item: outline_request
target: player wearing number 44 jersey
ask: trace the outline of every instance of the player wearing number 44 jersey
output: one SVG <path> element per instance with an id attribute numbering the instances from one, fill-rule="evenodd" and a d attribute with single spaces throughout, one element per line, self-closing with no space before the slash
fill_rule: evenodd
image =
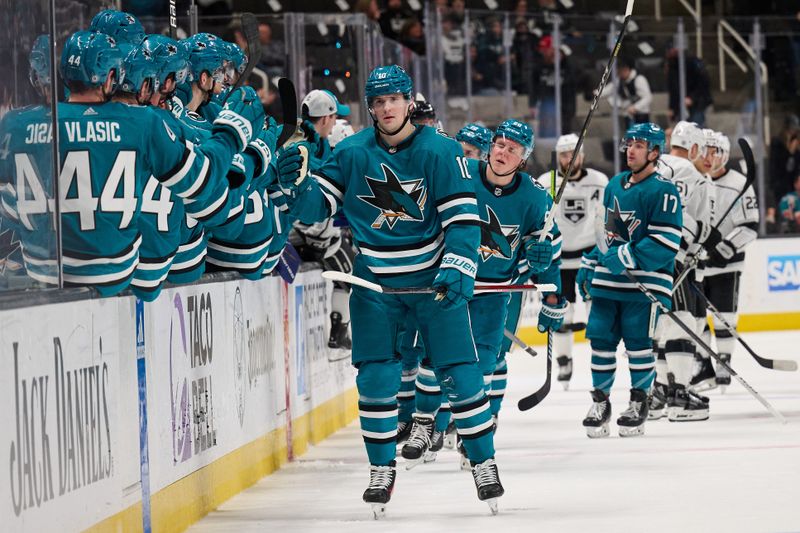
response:
<path id="1" fill-rule="evenodd" d="M 391 495 L 395 479 L 395 448 L 398 414 L 397 397 L 401 379 L 401 364 L 396 354 L 397 333 L 409 314 L 415 319 L 435 370 L 450 403 L 457 428 L 473 466 L 473 475 L 480 499 L 492 503 L 504 493 L 495 464 L 491 413 L 471 333 L 467 304 L 472 295 L 477 267 L 480 225 L 474 187 L 459 144 L 434 129 L 410 124 L 413 88 L 410 77 L 399 66 L 377 67 L 366 80 L 366 101 L 375 125 L 339 142 L 331 158 L 312 177 L 306 175 L 306 163 L 296 146 L 279 154 L 277 163 L 282 187 L 290 197 L 299 219 L 307 224 L 324 219 L 342 209 L 351 226 L 354 242 L 360 253 L 355 257 L 354 274 L 391 287 L 432 286 L 441 291 L 436 295 L 388 295 L 354 286 L 350 301 L 353 337 L 352 360 L 358 371 L 357 381 L 361 427 L 370 463 L 370 483 L 362 498 L 381 513 Z"/>
<path id="2" fill-rule="evenodd" d="M 655 362 L 652 345 L 658 310 L 625 274 L 632 274 L 668 308 L 671 302 L 673 268 L 681 237 L 682 215 L 679 192 L 673 183 L 659 175 L 655 170 L 656 163 L 666 144 L 663 130 L 654 123 L 636 124 L 626 132 L 621 148 L 626 152 L 628 165 L 631 169 L 612 178 L 604 193 L 605 226 L 596 248 L 584 257 L 578 276 L 578 285 L 585 299 L 587 286 L 592 303 L 587 329 L 592 351 L 591 363 L 593 387 L 591 392 L 593 404 L 583 423 L 590 438 L 608 436 L 611 407 L 609 395 L 616 373 L 616 351 L 620 340 L 624 340 L 632 384 L 629 407 L 617 420 L 621 436 L 642 435 L 648 412 L 647 395 L 653 381 Z"/>

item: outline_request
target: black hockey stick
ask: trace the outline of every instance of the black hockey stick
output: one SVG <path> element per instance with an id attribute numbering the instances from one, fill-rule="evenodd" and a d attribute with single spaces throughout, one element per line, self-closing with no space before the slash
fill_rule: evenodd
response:
<path id="1" fill-rule="evenodd" d="M 297 98 L 294 84 L 287 78 L 281 78 L 278 84 L 279 94 L 281 102 L 283 115 L 282 125 L 282 129 L 276 143 L 276 149 L 284 145 L 289 138 L 295 133 L 297 126 Z"/>
<path id="2" fill-rule="evenodd" d="M 430 294 L 439 293 L 435 287 L 410 287 L 394 288 L 380 285 L 347 273 L 336 271 L 324 271 L 321 276 L 326 279 L 358 286 L 380 293 L 387 294 Z M 546 292 L 555 292 L 557 288 L 554 284 L 521 284 L 519 285 L 476 285 L 473 290 L 478 293 L 488 293 L 521 292 L 532 290 Z"/>
<path id="3" fill-rule="evenodd" d="M 743 138 L 739 138 L 738 143 L 742 152 L 747 168 L 746 182 L 742 188 L 722 216 L 716 222 L 714 229 L 718 230 L 723 221 L 731 212 L 737 203 L 751 186 L 755 183 L 756 176 L 755 159 L 751 148 L 748 142 Z M 694 254 L 687 262 L 680 274 L 675 280 L 674 286 L 679 287 L 686 277 L 692 270 L 696 268 L 700 260 L 698 254 Z"/>
<path id="4" fill-rule="evenodd" d="M 554 198 L 554 205 L 549 214 L 545 222 L 544 229 L 540 237 L 540 241 L 544 240 L 552 227 L 554 223 L 555 211 L 565 191 L 568 180 L 567 177 L 571 176 L 575 162 L 580 152 L 594 113 L 598 107 L 601 96 L 606 85 L 622 45 L 632 13 L 634 5 L 634 0 L 627 0 L 627 4 L 624 19 L 620 31 L 608 62 L 603 73 L 598 89 L 595 92 L 593 100 L 585 120 L 575 148 L 563 179 Z"/>
<path id="5" fill-rule="evenodd" d="M 242 31 L 245 37 L 247 44 L 247 63 L 245 69 L 237 79 L 230 91 L 226 95 L 223 101 L 223 106 L 230 95 L 237 89 L 247 82 L 251 73 L 260 59 L 262 51 L 259 39 L 258 25 L 258 21 L 252 13 L 242 13 L 240 17 Z"/>
<path id="6" fill-rule="evenodd" d="M 796 361 L 792 360 L 770 359 L 759 356 L 742 338 L 731 324 L 726 320 L 722 314 L 708 299 L 700 288 L 694 282 L 687 282 L 691 288 L 697 295 L 703 304 L 720 322 L 739 343 L 746 349 L 759 365 L 765 368 L 783 371 L 795 371 L 799 368 Z"/>
<path id="7" fill-rule="evenodd" d="M 726 362 L 699 337 L 692 328 L 679 319 L 676 314 L 659 301 L 656 296 L 639 281 L 630 271 L 626 269 L 623 274 L 654 304 L 658 307 L 661 313 L 668 316 L 700 347 L 716 360 L 718 365 L 724 368 L 758 401 L 777 419 L 784 424 L 787 422 L 783 415 L 778 411 L 763 397 L 756 391 Z"/>
<path id="8" fill-rule="evenodd" d="M 525 351 L 530 355 L 534 357 L 538 355 L 534 349 L 528 345 L 508 329 L 504 329 L 504 335 L 515 344 L 521 348 Z"/>
<path id="9" fill-rule="evenodd" d="M 170 38 L 177 41 L 177 19 L 176 0 L 169 0 L 169 5 L 168 7 L 169 11 L 168 15 L 169 21 L 169 26 Z"/>
<path id="10" fill-rule="evenodd" d="M 518 403 L 518 408 L 522 411 L 529 410 L 537 405 L 546 398 L 550 391 L 552 378 L 552 364 L 553 330 L 547 329 L 547 346 L 546 353 L 547 357 L 545 382 L 541 388 L 532 394 L 522 398 Z M 557 155 L 554 150 L 551 154 L 551 195 L 555 186 L 557 171 Z"/>

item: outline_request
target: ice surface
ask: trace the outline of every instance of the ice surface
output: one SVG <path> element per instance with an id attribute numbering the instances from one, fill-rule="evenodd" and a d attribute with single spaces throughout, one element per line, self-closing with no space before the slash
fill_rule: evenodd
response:
<path id="1" fill-rule="evenodd" d="M 687 532 L 691 531 L 758 532 L 800 531 L 800 374 L 761 369 L 743 349 L 735 352 L 731 366 L 788 418 L 789 424 L 781 425 L 735 381 L 722 396 L 718 390 L 711 391 L 711 420 L 704 422 L 669 423 L 666 419 L 647 422 L 645 437 L 621 439 L 613 422 L 611 438 L 588 440 L 580 423 L 590 405 L 589 345 L 576 345 L 575 370 L 570 391 L 564 391 L 554 378 L 550 396 L 539 406 L 525 413 L 517 411 L 516 400 L 540 386 L 544 379 L 545 349 L 537 346 L 540 355 L 535 359 L 520 350 L 509 356 L 509 384 L 496 439 L 498 466 L 507 493 L 500 501 L 500 515 L 492 517 L 486 504 L 478 501 L 470 473 L 459 471 L 457 452 L 443 449 L 436 462 L 406 471 L 398 459 L 398 480 L 384 520 L 376 523 L 360 497 L 368 482 L 367 462 L 357 423 L 351 424 L 294 462 L 229 501 L 193 527 L 192 531 L 374 532 L 416 532 L 439 531 L 508 533 L 514 531 L 561 532 Z M 800 331 L 744 334 L 747 341 L 763 357 L 800 360 Z M 614 421 L 627 403 L 629 380 L 625 359 L 618 361 L 617 382 L 611 396 Z"/>

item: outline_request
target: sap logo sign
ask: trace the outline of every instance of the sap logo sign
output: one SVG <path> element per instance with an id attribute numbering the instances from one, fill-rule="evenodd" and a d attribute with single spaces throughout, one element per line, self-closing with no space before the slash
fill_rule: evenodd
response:
<path id="1" fill-rule="evenodd" d="M 769 291 L 795 291 L 800 290 L 800 255 L 792 256 L 769 256 L 767 265 L 768 281 Z"/>

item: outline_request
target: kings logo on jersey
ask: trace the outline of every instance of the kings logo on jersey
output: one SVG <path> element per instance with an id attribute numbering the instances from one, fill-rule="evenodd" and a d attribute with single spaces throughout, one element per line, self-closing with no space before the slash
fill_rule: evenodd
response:
<path id="1" fill-rule="evenodd" d="M 493 257 L 505 259 L 511 259 L 516 248 L 519 242 L 519 225 L 503 225 L 496 214 L 488 204 L 486 207 L 488 217 L 488 221 L 480 220 L 481 238 L 478 250 L 484 262 Z"/>
<path id="2" fill-rule="evenodd" d="M 562 213 L 566 220 L 574 224 L 577 224 L 585 218 L 586 214 L 586 200 L 583 198 L 564 198 Z"/>
<path id="3" fill-rule="evenodd" d="M 422 185 L 423 179 L 414 179 L 406 181 L 400 181 L 396 174 L 386 164 L 380 164 L 384 175 L 384 180 L 375 179 L 365 175 L 365 177 L 373 196 L 359 195 L 358 198 L 379 210 L 380 214 L 372 224 L 373 228 L 380 229 L 384 223 L 388 224 L 389 229 L 393 229 L 398 220 L 413 222 L 419 222 L 424 220 L 423 210 L 427 199 L 427 189 Z"/>
<path id="4" fill-rule="evenodd" d="M 623 243 L 627 243 L 631 241 L 631 237 L 642 221 L 635 216 L 635 211 L 622 211 L 618 200 L 615 196 L 613 208 L 606 208 L 606 219 L 605 223 L 606 243 L 609 247 L 613 245 L 618 241 Z"/>

